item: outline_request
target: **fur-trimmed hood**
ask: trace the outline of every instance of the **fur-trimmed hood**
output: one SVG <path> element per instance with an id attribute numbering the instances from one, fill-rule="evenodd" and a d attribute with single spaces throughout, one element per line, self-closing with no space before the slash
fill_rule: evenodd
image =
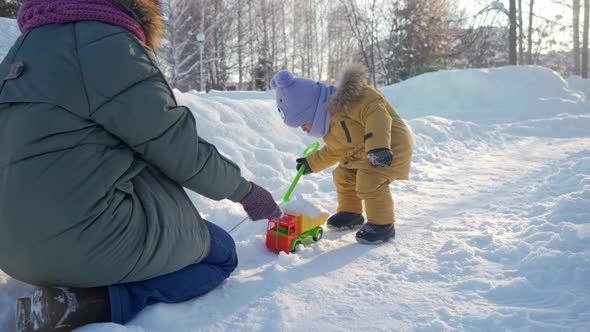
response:
<path id="1" fill-rule="evenodd" d="M 112 3 L 126 12 L 138 22 L 144 31 L 146 38 L 146 45 L 155 51 L 158 47 L 162 36 L 165 30 L 165 24 L 162 15 L 161 5 L 159 0 L 111 0 Z"/>
<path id="2" fill-rule="evenodd" d="M 354 102 L 359 99 L 367 83 L 368 73 L 366 67 L 360 64 L 351 64 L 344 70 L 337 86 L 336 93 L 331 98 L 328 106 L 327 111 L 332 114 L 336 112 L 344 110 Z"/>

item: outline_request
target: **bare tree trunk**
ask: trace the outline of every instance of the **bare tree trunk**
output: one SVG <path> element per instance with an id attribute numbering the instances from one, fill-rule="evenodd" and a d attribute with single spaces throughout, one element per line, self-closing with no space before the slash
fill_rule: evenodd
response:
<path id="1" fill-rule="evenodd" d="M 307 51 L 306 54 L 307 60 L 306 58 L 307 68 L 307 77 L 313 77 L 312 71 L 314 62 L 313 59 L 313 38 L 315 34 L 314 32 L 313 13 L 314 11 L 312 5 L 312 0 L 308 0 L 306 3 L 306 20 L 305 18 L 306 24 L 306 47 Z"/>
<path id="2" fill-rule="evenodd" d="M 581 75 L 580 68 L 580 36 L 579 29 L 580 7 L 580 0 L 573 0 L 573 8 L 572 6 L 573 14 L 573 51 L 574 71 L 573 75 Z"/>
<path id="3" fill-rule="evenodd" d="M 287 26 L 286 17 L 285 0 L 281 0 L 281 7 L 282 11 L 281 15 L 282 19 L 282 27 L 283 49 L 283 68 L 288 68 L 288 46 L 287 41 L 286 24 Z"/>
<path id="4" fill-rule="evenodd" d="M 532 56 L 533 40 L 532 42 L 533 29 L 534 5 L 534 0 L 530 0 L 529 7 L 529 16 L 528 37 L 528 43 L 527 60 L 527 64 L 532 64 Z"/>
<path id="5" fill-rule="evenodd" d="M 590 0 L 584 0 L 584 29 L 583 33 L 582 60 L 582 77 L 586 79 L 589 77 L 588 56 L 589 58 L 589 39 L 590 17 Z"/>
<path id="6" fill-rule="evenodd" d="M 223 90 L 227 90 L 227 82 L 229 77 L 228 70 L 228 66 L 227 64 L 228 58 L 227 54 L 228 50 L 227 44 L 228 42 L 226 29 L 228 29 L 228 25 L 225 23 L 220 24 L 220 50 L 219 55 L 220 59 L 219 61 L 221 68 L 221 78 L 220 76 L 221 81 L 220 88 Z M 221 20 L 225 20 L 224 13 L 225 13 L 224 8 L 226 5 L 225 1 L 222 0 L 220 8 L 221 13 L 220 18 Z"/>
<path id="7" fill-rule="evenodd" d="M 268 22 L 269 20 L 268 15 L 268 11 L 266 7 L 267 3 L 266 4 L 266 0 L 260 0 L 261 2 L 262 27 L 263 31 L 262 47 L 260 51 L 261 55 L 264 59 L 265 60 L 269 60 L 270 48 L 268 29 Z"/>
<path id="8" fill-rule="evenodd" d="M 522 0 L 518 0 L 518 25 L 519 31 L 518 42 L 519 64 L 522 65 L 524 64 L 524 60 L 523 41 L 524 37 L 523 28 L 523 15 Z"/>
<path id="9" fill-rule="evenodd" d="M 200 74 L 199 79 L 200 87 L 202 87 L 205 89 L 199 89 L 203 92 L 207 92 L 206 85 L 207 80 L 206 77 L 206 69 L 207 67 L 203 59 L 205 56 L 204 52 L 202 52 L 201 51 L 199 60 L 200 64 L 200 68 L 199 70 Z M 200 32 L 204 32 L 205 30 L 205 7 L 204 0 L 200 1 L 201 7 L 200 28 Z M 206 46 L 206 39 L 204 42 L 204 46 Z"/>
<path id="10" fill-rule="evenodd" d="M 300 25 L 297 24 L 295 19 L 293 19 L 292 22 L 292 33 L 291 37 L 292 41 L 292 57 L 291 64 L 293 68 L 292 71 L 295 72 L 296 63 L 297 57 L 299 52 L 301 52 L 300 47 L 298 47 L 297 42 L 299 34 L 298 32 L 299 32 Z M 299 4 L 294 1 L 291 3 L 292 7 L 292 11 L 295 15 L 293 16 L 297 17 L 297 15 L 295 14 L 301 13 Z"/>
<path id="11" fill-rule="evenodd" d="M 249 27 L 250 43 L 249 41 L 250 55 L 250 90 L 255 90 L 255 70 L 254 59 L 255 55 L 254 50 L 254 39 L 253 37 L 255 33 L 254 30 L 254 26 L 252 8 L 254 5 L 254 1 L 250 0 L 248 3 L 248 11 Z"/>
<path id="12" fill-rule="evenodd" d="M 318 15 L 319 5 L 314 1 L 313 8 L 311 12 L 312 13 L 313 25 L 314 34 L 313 35 L 313 53 L 315 61 L 314 60 L 315 75 L 314 77 L 319 80 L 321 80 L 321 63 L 320 48 L 319 44 L 321 37 L 319 26 L 319 22 Z"/>
<path id="13" fill-rule="evenodd" d="M 242 9 L 242 0 L 237 0 L 236 12 L 237 26 L 238 31 L 237 32 L 238 36 L 237 37 L 237 50 L 238 56 L 237 54 L 238 68 L 238 83 L 237 90 L 242 90 L 243 86 L 242 87 L 243 81 L 243 58 L 242 54 L 243 36 L 243 31 L 241 15 Z"/>
<path id="14" fill-rule="evenodd" d="M 371 71 L 371 64 L 368 53 L 366 48 L 363 34 L 361 30 L 361 20 L 359 16 L 357 7 L 355 2 L 351 0 L 340 0 L 345 10 L 349 25 L 357 41 L 362 55 L 366 66 Z"/>
<path id="15" fill-rule="evenodd" d="M 516 0 L 510 0 L 509 15 L 510 24 L 509 33 L 509 61 L 510 65 L 517 65 L 517 37 L 516 35 L 517 31 Z"/>
<path id="16" fill-rule="evenodd" d="M 316 29 L 317 33 L 315 47 L 316 47 L 317 63 L 317 70 L 318 80 L 323 80 L 324 66 L 324 60 L 323 51 L 326 46 L 325 43 L 325 31 L 324 29 L 325 25 L 320 18 L 323 17 L 325 8 L 322 2 L 320 0 L 316 5 L 317 10 L 315 19 L 316 23 Z"/>
<path id="17" fill-rule="evenodd" d="M 226 85 L 226 69 L 225 62 L 226 64 L 225 53 L 225 31 L 224 24 L 219 24 L 217 28 L 214 29 L 215 35 L 214 33 L 215 56 L 218 60 L 211 62 L 212 66 L 214 64 L 215 71 L 214 82 L 215 88 L 223 91 L 227 90 Z M 223 19 L 224 4 L 224 0 L 215 0 L 215 7 L 213 21 L 210 26 L 217 24 Z"/>
<path id="18" fill-rule="evenodd" d="M 265 70 L 265 75 L 264 79 L 265 83 L 265 90 L 271 90 L 270 81 L 274 72 L 276 72 L 277 45 L 277 36 L 278 38 L 277 29 L 277 19 L 276 0 L 270 0 L 270 7 L 270 42 L 268 56 L 267 60 L 268 64 L 267 70 Z M 268 31 L 268 26 L 264 29 Z"/>
<path id="19" fill-rule="evenodd" d="M 200 61 L 199 48 L 194 31 L 199 29 L 195 27 L 198 21 L 198 15 L 193 18 L 190 14 L 198 9 L 198 5 L 182 0 L 168 0 L 168 6 L 169 10 L 168 15 L 168 26 L 166 32 L 169 36 L 170 46 L 172 57 L 172 75 L 171 82 L 172 86 L 181 90 L 185 91 L 196 88 L 199 76 L 199 69 Z"/>
<path id="20" fill-rule="evenodd" d="M 316 34 L 314 30 L 315 26 L 314 25 L 314 9 L 312 4 L 312 0 L 309 0 L 307 9 L 308 23 L 308 42 L 307 40 L 308 48 L 308 77 L 314 77 L 313 71 L 313 67 L 315 63 L 314 60 L 314 46 L 313 39 Z"/>

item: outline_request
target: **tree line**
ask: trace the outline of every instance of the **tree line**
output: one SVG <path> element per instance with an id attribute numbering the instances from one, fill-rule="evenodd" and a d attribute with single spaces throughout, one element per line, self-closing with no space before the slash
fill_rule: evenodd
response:
<path id="1" fill-rule="evenodd" d="M 544 0 L 568 9 L 572 14 L 571 19 L 536 10 L 542 0 L 509 0 L 507 9 L 499 0 L 474 1 L 479 4 L 479 11 L 468 15 L 452 0 L 229 0 L 163 0 L 169 27 L 166 42 L 159 55 L 173 85 L 182 90 L 199 89 L 201 77 L 200 66 L 202 61 L 206 89 L 267 90 L 273 73 L 281 69 L 291 69 L 295 74 L 333 83 L 343 66 L 351 62 L 362 62 L 369 70 L 371 83 L 375 85 L 388 85 L 425 72 L 448 68 L 476 68 L 523 64 L 545 65 L 565 75 L 579 75 L 588 78 L 588 0 Z M 559 33 L 572 33 L 569 40 L 558 40 L 555 36 Z M 201 44 L 196 40 L 200 32 L 206 37 Z M 200 45 L 204 50 L 201 58 Z"/>
<path id="2" fill-rule="evenodd" d="M 473 0 L 479 11 L 468 15 L 452 0 L 165 0 L 161 1 L 167 23 L 167 30 L 162 45 L 157 53 L 162 69 L 173 86 L 183 91 L 194 89 L 243 90 L 268 90 L 271 76 L 280 69 L 288 69 L 299 75 L 333 83 L 344 66 L 351 62 L 362 62 L 369 70 L 371 83 L 375 85 L 388 85 L 425 72 L 448 68 L 481 68 L 508 65 L 534 64 L 547 66 L 565 75 L 578 75 L 588 78 L 588 40 L 589 0 L 508 0 L 507 7 L 500 0 Z M 571 18 L 539 12 L 539 3 L 555 3 L 571 12 Z M 0 16 L 14 17 L 18 8 L 25 0 L 0 0 Z M 569 40 L 560 40 L 554 36 L 560 33 L 570 35 Z"/>
<path id="3" fill-rule="evenodd" d="M 290 69 L 296 74 L 330 82 L 335 80 L 344 65 L 351 62 L 363 62 L 369 70 L 371 83 L 376 84 L 390 84 L 426 71 L 444 67 L 446 58 L 452 53 L 454 33 L 460 26 L 449 20 L 452 11 L 456 9 L 450 0 L 397 1 L 370 0 L 366 1 L 344 0 L 335 1 L 325 0 L 202 0 L 198 1 L 178 0 L 167 0 L 165 3 L 169 28 L 165 44 L 160 52 L 160 57 L 173 85 L 182 90 L 197 88 L 200 77 L 199 69 L 201 60 L 200 45 L 204 48 L 203 60 L 207 89 L 268 90 L 270 79 L 275 72 L 284 68 Z M 205 40 L 201 45 L 197 40 L 198 33 L 205 34 Z"/>
<path id="4" fill-rule="evenodd" d="M 523 27 L 525 23 L 523 20 L 523 0 L 509 0 L 509 8 L 508 12 L 509 18 L 509 63 L 513 65 L 520 64 L 532 64 L 533 60 L 532 56 L 533 40 L 532 35 L 536 28 L 532 21 L 535 17 L 553 26 L 560 25 L 557 21 L 563 18 L 559 15 L 552 20 L 546 17 L 538 15 L 535 11 L 535 0 L 529 0 L 528 7 L 528 30 L 527 35 L 524 34 Z M 588 63 L 589 53 L 588 49 L 590 21 L 590 0 L 583 0 L 583 7 L 581 0 L 571 0 L 571 3 L 565 0 L 555 0 L 554 3 L 564 6 L 570 9 L 572 14 L 572 36 L 573 42 L 572 57 L 571 61 L 573 65 L 572 74 L 588 78 L 589 72 Z M 528 47 L 526 52 L 523 49 L 523 40 L 526 38 L 528 42 Z M 582 35 L 580 35 L 581 14 L 583 10 L 583 18 Z M 562 29 L 569 26 L 561 24 Z M 517 54 L 521 54 L 520 55 L 517 61 Z M 583 42 L 580 44 L 580 37 Z M 497 0 L 495 4 L 500 4 Z M 526 53 L 526 61 L 524 57 Z"/>

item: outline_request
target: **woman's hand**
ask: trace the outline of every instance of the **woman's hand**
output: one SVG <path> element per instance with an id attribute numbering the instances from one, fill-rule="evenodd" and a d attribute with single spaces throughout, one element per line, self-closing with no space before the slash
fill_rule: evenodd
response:
<path id="1" fill-rule="evenodd" d="M 252 182 L 251 183 L 252 187 L 248 193 L 240 202 L 251 220 L 255 221 L 265 219 L 272 219 L 279 218 L 282 214 L 281 208 L 277 205 L 270 192 Z"/>

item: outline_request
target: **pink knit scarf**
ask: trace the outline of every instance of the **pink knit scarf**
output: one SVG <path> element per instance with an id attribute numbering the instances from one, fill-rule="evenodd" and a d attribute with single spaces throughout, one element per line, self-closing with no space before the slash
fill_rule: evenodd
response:
<path id="1" fill-rule="evenodd" d="M 145 33 L 138 22 L 118 8 L 110 0 L 28 0 L 21 8 L 18 13 L 18 24 L 21 32 L 41 26 L 49 24 L 56 24 L 80 21 L 98 21 L 122 27 L 134 35 L 145 44 L 146 40 Z"/>

